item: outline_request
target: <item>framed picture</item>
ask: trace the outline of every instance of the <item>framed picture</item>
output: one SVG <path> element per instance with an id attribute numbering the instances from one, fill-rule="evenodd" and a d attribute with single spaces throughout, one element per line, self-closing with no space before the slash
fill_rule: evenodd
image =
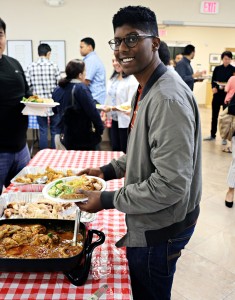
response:
<path id="1" fill-rule="evenodd" d="M 7 40 L 7 55 L 16 59 L 19 61 L 24 71 L 28 68 L 26 67 L 33 62 L 33 61 L 32 40 Z"/>
<path id="2" fill-rule="evenodd" d="M 211 64 L 215 64 L 219 65 L 221 60 L 221 54 L 210 54 L 209 57 L 209 63 Z"/>
<path id="3" fill-rule="evenodd" d="M 210 65 L 210 72 L 212 73 L 217 65 Z"/>
<path id="4" fill-rule="evenodd" d="M 65 64 L 66 60 L 65 51 L 65 41 L 63 40 L 41 40 L 39 44 L 44 43 L 48 44 L 51 48 L 52 49 L 51 54 L 50 60 L 57 64 L 61 73 L 65 71 Z"/>

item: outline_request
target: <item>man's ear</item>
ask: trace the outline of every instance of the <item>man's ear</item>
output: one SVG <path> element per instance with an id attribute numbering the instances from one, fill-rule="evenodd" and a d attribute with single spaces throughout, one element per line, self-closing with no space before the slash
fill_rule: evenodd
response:
<path id="1" fill-rule="evenodd" d="M 152 46 L 154 51 L 158 50 L 160 45 L 160 38 L 156 37 L 154 37 L 152 42 Z"/>

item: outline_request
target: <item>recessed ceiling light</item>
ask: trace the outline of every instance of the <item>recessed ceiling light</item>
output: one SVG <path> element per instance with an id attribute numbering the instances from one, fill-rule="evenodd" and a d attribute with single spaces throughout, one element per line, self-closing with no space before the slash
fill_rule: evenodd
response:
<path id="1" fill-rule="evenodd" d="M 53 6 L 62 6 L 63 5 L 65 1 L 63 0 L 47 0 L 45 1 L 48 5 Z"/>

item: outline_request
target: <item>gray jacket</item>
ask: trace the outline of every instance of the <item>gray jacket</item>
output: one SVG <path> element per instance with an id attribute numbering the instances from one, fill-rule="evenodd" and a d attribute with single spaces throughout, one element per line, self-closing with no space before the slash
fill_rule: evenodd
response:
<path id="1" fill-rule="evenodd" d="M 129 135 L 127 154 L 116 160 L 112 160 L 110 164 L 101 168 L 105 175 L 106 179 L 126 177 L 124 187 L 114 193 L 110 192 L 102 192 L 101 199 L 104 208 L 110 208 L 114 207 L 120 211 L 126 213 L 127 234 L 118 242 L 116 246 L 143 247 L 148 246 L 165 239 L 172 237 L 187 227 L 195 223 L 199 212 L 199 204 L 201 196 L 201 134 L 198 107 L 191 91 L 175 71 L 168 70 L 161 64 L 149 80 L 143 92 L 134 126 Z M 155 80 L 156 74 L 159 79 Z"/>

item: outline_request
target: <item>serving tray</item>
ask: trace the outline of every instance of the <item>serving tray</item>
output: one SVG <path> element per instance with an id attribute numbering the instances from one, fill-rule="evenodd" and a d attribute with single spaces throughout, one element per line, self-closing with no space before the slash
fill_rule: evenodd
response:
<path id="1" fill-rule="evenodd" d="M 1 195 L 0 198 L 0 219 L 6 219 L 5 215 L 4 214 L 4 210 L 6 209 L 7 205 L 14 202 L 19 203 L 21 202 L 30 203 L 36 202 L 42 199 L 43 199 L 47 201 L 48 200 L 43 197 L 42 193 L 18 192 L 14 192 L 10 193 L 6 193 Z M 57 219 L 63 219 L 74 220 L 76 213 L 76 206 L 74 203 L 70 203 L 72 204 L 66 209 L 62 210 Z M 96 213 L 93 213 L 81 212 L 81 222 L 86 223 L 94 221 L 96 217 Z M 10 219 L 15 219 L 22 218 L 22 216 L 20 215 L 14 215 L 9 218 Z M 45 220 L 49 217 L 45 216 Z M 51 200 L 48 202 L 52 202 Z M 68 204 L 70 204 L 69 202 L 68 200 Z M 57 205 L 59 204 L 55 202 Z"/>
<path id="2" fill-rule="evenodd" d="M 23 177 L 29 174 L 33 174 L 44 173 L 46 172 L 46 168 L 45 167 L 25 166 L 11 181 L 11 183 L 16 186 L 20 191 L 27 192 L 42 192 L 43 188 L 44 188 L 45 184 L 31 183 L 21 183 L 16 181 L 16 178 L 21 177 Z M 77 168 L 53 168 L 55 167 L 51 168 L 56 171 L 60 171 L 61 172 L 66 173 L 67 170 L 71 170 L 74 174 L 76 174 L 81 170 Z"/>

